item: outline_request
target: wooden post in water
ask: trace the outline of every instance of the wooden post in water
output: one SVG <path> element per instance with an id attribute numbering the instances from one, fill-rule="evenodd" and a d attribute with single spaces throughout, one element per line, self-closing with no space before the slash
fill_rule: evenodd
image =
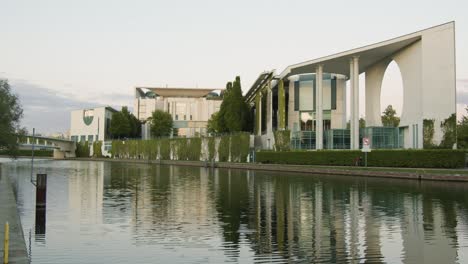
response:
<path id="1" fill-rule="evenodd" d="M 36 185 L 36 203 L 35 226 L 35 233 L 38 234 L 45 234 L 46 228 L 46 207 L 47 185 L 47 174 L 37 174 Z"/>
<path id="2" fill-rule="evenodd" d="M 4 246 L 4 251 L 3 262 L 4 264 L 8 264 L 9 260 L 9 224 L 7 221 L 5 224 L 5 228 Z"/>

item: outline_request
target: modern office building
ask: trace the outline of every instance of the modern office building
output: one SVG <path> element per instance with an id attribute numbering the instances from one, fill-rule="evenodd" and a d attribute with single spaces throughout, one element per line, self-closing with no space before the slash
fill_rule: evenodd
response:
<path id="1" fill-rule="evenodd" d="M 136 87 L 134 104 L 135 114 L 138 119 L 143 122 L 142 137 L 144 139 L 150 138 L 150 124 L 147 120 L 155 110 L 162 110 L 171 114 L 174 122 L 174 135 L 179 136 L 185 136 L 189 137 L 197 135 L 202 135 L 206 134 L 206 129 L 208 121 L 212 114 L 219 111 L 222 99 L 217 91 L 221 91 L 222 89 L 183 88 L 169 88 L 147 87 Z"/>
<path id="2" fill-rule="evenodd" d="M 359 149 L 363 137 L 368 137 L 372 148 L 410 148 L 419 149 L 429 145 L 439 145 L 444 139 L 444 135 L 447 130 L 448 120 L 455 118 L 456 109 L 455 36 L 455 23 L 451 22 L 406 35 L 332 55 L 292 65 L 278 74 L 274 70 L 261 73 L 245 96 L 252 106 L 256 118 L 255 130 L 264 148 L 271 148 L 274 144 L 274 131 L 287 129 L 291 131 L 292 147 L 304 149 Z M 381 120 L 381 86 L 387 67 L 394 60 L 400 69 L 403 82 L 403 107 L 399 127 L 383 127 Z M 361 74 L 365 74 L 365 102 L 359 102 L 359 78 Z M 367 127 L 359 129 L 359 107 L 365 107 L 365 119 Z M 346 100 L 348 96 L 350 104 L 350 128 L 346 128 Z M 346 82 L 350 85 L 350 95 L 346 94 Z"/>
<path id="3" fill-rule="evenodd" d="M 95 141 L 102 141 L 107 140 L 110 136 L 109 130 L 110 124 L 112 118 L 112 114 L 118 111 L 108 106 L 104 107 L 99 107 L 91 109 L 87 109 L 75 110 L 71 112 L 70 140 L 77 142 L 83 142 L 87 141 L 91 143 Z"/>

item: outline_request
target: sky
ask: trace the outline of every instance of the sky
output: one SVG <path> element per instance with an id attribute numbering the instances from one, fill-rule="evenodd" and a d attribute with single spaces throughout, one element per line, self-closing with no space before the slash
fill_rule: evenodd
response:
<path id="1" fill-rule="evenodd" d="M 399 36 L 451 21 L 456 21 L 456 33 L 458 108 L 462 111 L 468 100 L 468 1 L 459 0 L 431 1 L 375 1 L 365 0 L 321 1 L 291 0 L 287 1 L 239 0 L 233 1 L 211 0 L 184 1 L 134 0 L 75 0 L 0 0 L 0 78 L 7 78 L 22 102 L 25 114 L 22 124 L 29 129 L 36 127 L 38 131 L 45 133 L 69 130 L 70 110 L 101 105 L 109 105 L 119 108 L 124 105 L 132 106 L 134 86 L 152 86 L 222 88 L 237 75 L 241 76 L 242 86 L 245 93 L 262 71 L 275 69 L 279 73 L 289 65 Z M 401 76 L 396 64 L 388 68 L 383 84 L 382 105 L 394 104 L 399 114 L 403 106 L 399 103 L 402 92 Z"/>

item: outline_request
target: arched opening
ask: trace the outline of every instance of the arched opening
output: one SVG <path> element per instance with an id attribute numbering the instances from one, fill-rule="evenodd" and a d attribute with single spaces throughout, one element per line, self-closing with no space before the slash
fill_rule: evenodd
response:
<path id="1" fill-rule="evenodd" d="M 394 60 L 388 66 L 386 70 L 383 78 L 381 87 L 380 106 L 381 113 L 383 113 L 390 104 L 396 112 L 396 116 L 401 117 L 403 110 L 403 82 L 401 73 L 400 69 L 398 65 Z"/>

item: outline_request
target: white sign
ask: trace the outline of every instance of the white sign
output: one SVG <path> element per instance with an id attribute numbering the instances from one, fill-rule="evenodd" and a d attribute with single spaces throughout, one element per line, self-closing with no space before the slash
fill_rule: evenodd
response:
<path id="1" fill-rule="evenodd" d="M 363 140 L 363 147 L 361 151 L 364 152 L 371 152 L 370 146 L 370 142 L 369 138 L 364 137 Z"/>

